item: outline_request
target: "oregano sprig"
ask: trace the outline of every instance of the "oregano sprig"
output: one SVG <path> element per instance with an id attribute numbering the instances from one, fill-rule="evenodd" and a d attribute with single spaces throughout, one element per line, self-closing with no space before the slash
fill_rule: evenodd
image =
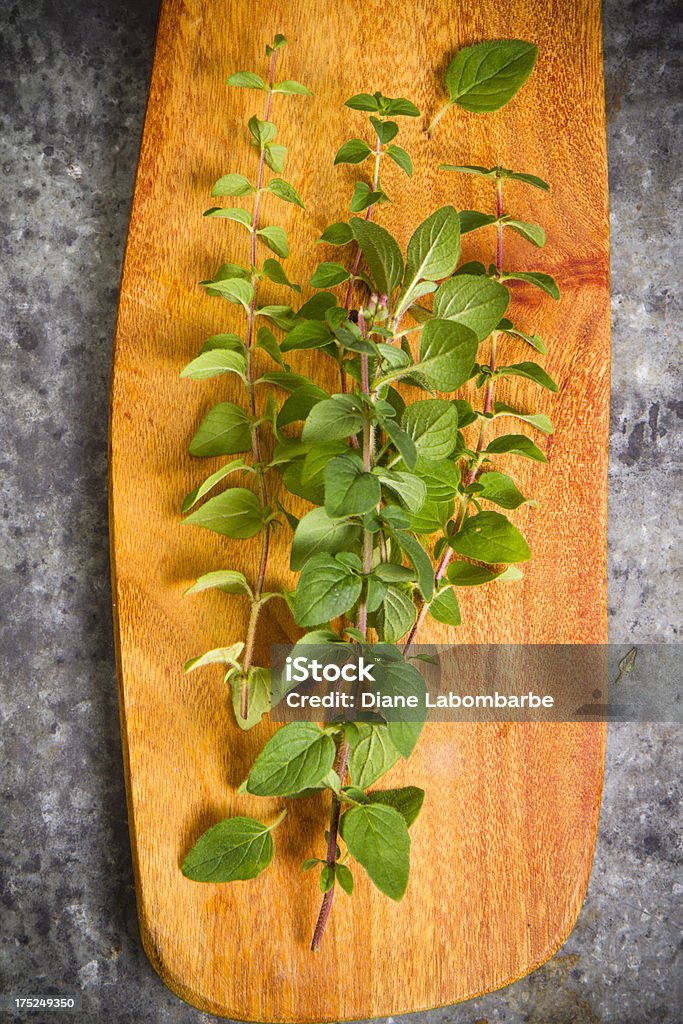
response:
<path id="1" fill-rule="evenodd" d="M 332 166 L 370 164 L 370 175 L 354 184 L 347 218 L 327 226 L 318 242 L 341 249 L 341 258 L 319 262 L 309 283 L 314 293 L 299 306 L 258 306 L 257 287 L 263 278 L 299 293 L 276 258 L 257 266 L 257 241 L 286 258 L 289 243 L 283 228 L 260 224 L 260 204 L 266 192 L 297 206 L 302 202 L 294 186 L 277 176 L 264 185 L 264 165 L 280 176 L 285 154 L 269 116 L 273 94 L 308 92 L 294 81 L 274 82 L 275 56 L 286 40 L 278 35 L 266 51 L 271 61 L 268 82 L 253 72 L 239 72 L 228 79 L 232 86 L 266 92 L 265 117 L 251 117 L 247 129 L 260 157 L 256 184 L 240 173 L 224 175 L 213 189 L 216 196 L 254 196 L 253 211 L 231 205 L 207 212 L 243 224 L 250 238 L 250 265 L 225 264 L 205 287 L 245 311 L 247 343 L 234 333 L 214 336 L 183 374 L 198 379 L 229 373 L 241 380 L 247 392 L 247 409 L 227 402 L 211 409 L 189 447 L 194 455 L 234 454 L 240 457 L 218 469 L 184 499 L 186 520 L 238 539 L 261 535 L 261 562 L 253 585 L 238 570 L 217 570 L 197 580 L 190 592 L 214 588 L 248 597 L 251 611 L 245 638 L 188 662 L 187 671 L 218 663 L 226 666 L 241 727 L 255 725 L 271 701 L 269 671 L 253 665 L 254 636 L 261 608 L 272 596 L 284 597 L 301 632 L 296 650 L 321 647 L 332 658 L 352 658 L 360 645 L 374 661 L 378 697 L 424 697 L 426 683 L 410 655 L 426 617 L 455 628 L 460 624 L 459 590 L 521 577 L 518 565 L 532 556 L 524 536 L 505 513 L 532 502 L 495 463 L 498 454 L 547 461 L 542 449 L 523 432 L 490 437 L 493 421 L 518 421 L 543 435 L 553 430 L 549 416 L 495 400 L 499 379 L 527 379 L 552 392 L 558 387 L 535 361 L 502 362 L 502 353 L 523 343 L 542 355 L 547 348 L 540 337 L 510 320 L 511 285 L 521 280 L 558 299 L 557 285 L 545 272 L 505 269 L 503 239 L 507 229 L 537 248 L 545 243 L 543 228 L 505 213 L 503 187 L 509 180 L 547 191 L 549 186 L 534 174 L 470 164 L 445 165 L 445 169 L 495 182 L 495 212 L 456 209 L 449 204 L 427 213 L 403 250 L 387 228 L 373 220 L 373 212 L 390 201 L 380 181 L 385 156 L 410 175 L 414 172 L 410 154 L 396 143 L 400 118 L 420 116 L 411 100 L 358 92 L 345 105 L 368 115 L 368 138 L 354 137 L 339 145 Z M 329 793 L 330 811 L 323 849 L 303 863 L 304 871 L 318 869 L 322 900 L 311 947 L 319 951 L 338 885 L 351 896 L 358 864 L 389 899 L 402 899 L 410 876 L 410 832 L 426 794 L 416 786 L 379 790 L 375 785 L 398 761 L 410 758 L 424 725 L 380 711 L 374 721 L 293 722 L 280 727 L 263 746 L 239 793 L 281 799 Z M 478 43 L 457 53 L 445 74 L 449 101 L 431 122 L 430 132 L 452 107 L 479 113 L 500 109 L 516 95 L 536 63 L 537 47 L 518 39 Z M 273 859 L 272 832 L 282 815 L 270 825 L 239 816 L 218 823 L 200 838 L 182 867 L 195 881 L 234 881 L 256 877 Z M 289 531 L 290 569 L 298 576 L 295 591 L 264 592 L 270 537 L 275 524 Z M 313 376 L 294 372 L 286 360 L 311 349 L 335 359 L 340 371 L 340 391 L 329 391 Z M 495 244 L 491 265 L 460 261 L 461 235 L 494 228 Z M 273 472 L 294 501 L 271 508 L 266 479 Z M 276 368 L 255 377 L 255 348 L 267 355 Z M 256 491 L 231 485 L 236 471 L 256 476 Z M 472 404 L 457 394 L 471 380 L 482 397 Z M 256 387 L 270 388 L 264 413 L 258 414 Z M 263 433 L 266 423 L 275 445 L 266 456 Z M 259 315 L 270 323 L 257 328 Z"/>
<path id="2" fill-rule="evenodd" d="M 232 403 L 222 403 L 209 411 L 190 444 L 191 453 L 202 457 L 251 451 L 251 466 L 241 458 L 215 472 L 186 499 L 182 510 L 187 510 L 235 470 L 256 476 L 258 495 L 244 488 L 231 488 L 210 499 L 185 520 L 238 539 L 260 534 L 261 542 L 258 570 L 252 587 L 241 574 L 229 573 L 230 583 L 226 585 L 226 574 L 208 574 L 190 590 L 194 592 L 212 587 L 247 595 L 251 607 L 244 643 L 238 654 L 224 661 L 239 711 L 238 720 L 243 727 L 252 727 L 270 707 L 269 669 L 253 665 L 257 626 L 262 607 L 274 595 L 264 592 L 274 517 L 270 505 L 262 436 L 263 420 L 257 413 L 257 386 L 265 383 L 288 387 L 298 380 L 289 374 L 270 327 L 256 327 L 258 316 L 280 327 L 289 326 L 293 313 L 289 306 L 258 306 L 258 285 L 264 278 L 293 290 L 301 290 L 289 281 L 280 261 L 268 256 L 259 269 L 257 259 L 260 242 L 282 259 L 289 255 L 286 229 L 276 225 L 260 225 L 262 197 L 268 193 L 287 203 L 304 206 L 295 188 L 279 176 L 264 182 L 265 167 L 279 175 L 283 169 L 287 148 L 276 142 L 277 128 L 269 119 L 274 94 L 310 95 L 308 88 L 293 80 L 275 81 L 276 59 L 287 41 L 280 34 L 265 49 L 270 62 L 268 82 L 253 72 L 237 72 L 229 77 L 227 85 L 265 92 L 264 119 L 254 115 L 248 120 L 249 137 L 259 156 L 255 184 L 240 172 L 223 175 L 212 188 L 213 197 L 240 197 L 253 194 L 253 212 L 239 207 L 211 207 L 204 216 L 225 218 L 241 224 L 249 231 L 249 266 L 237 263 L 223 264 L 212 280 L 203 282 L 209 294 L 218 295 L 243 308 L 246 318 L 246 342 L 232 333 L 211 338 L 200 355 L 187 366 L 181 375 L 200 380 L 226 373 L 236 374 L 246 388 L 248 410 Z M 254 355 L 257 346 L 265 350 L 283 370 L 255 378 Z M 198 667 L 194 658 L 189 668 Z"/>

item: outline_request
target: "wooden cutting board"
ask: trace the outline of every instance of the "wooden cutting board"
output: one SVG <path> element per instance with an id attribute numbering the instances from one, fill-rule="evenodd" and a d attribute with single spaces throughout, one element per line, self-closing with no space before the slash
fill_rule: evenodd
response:
<path id="1" fill-rule="evenodd" d="M 416 223 L 439 205 L 492 209 L 488 184 L 437 171 L 439 162 L 501 164 L 543 176 L 553 184 L 549 197 L 516 183 L 508 185 L 506 207 L 545 226 L 549 243 L 540 253 L 508 234 L 506 266 L 550 271 L 563 288 L 560 304 L 523 285 L 514 289 L 515 313 L 550 342 L 545 365 L 560 385 L 560 395 L 540 399 L 557 426 L 548 444 L 549 466 L 514 464 L 522 489 L 540 499 L 540 508 L 514 513 L 535 554 L 522 583 L 466 592 L 458 642 L 605 642 L 605 579 L 609 348 L 608 210 L 599 0 L 437 0 L 429 5 L 413 0 L 231 0 L 164 0 L 120 297 L 111 402 L 111 528 L 120 696 L 133 853 L 142 937 L 149 959 L 172 991 L 199 1008 L 235 1018 L 263 1021 L 321 1021 L 390 1015 L 453 1003 L 507 984 L 539 966 L 563 944 L 578 915 L 587 886 L 599 813 L 605 734 L 600 724 L 429 725 L 407 768 L 392 771 L 392 784 L 409 780 L 427 789 L 426 808 L 413 830 L 411 881 L 404 903 L 396 905 L 368 885 L 361 870 L 352 900 L 339 893 L 321 955 L 307 949 L 319 903 L 317 873 L 301 874 L 301 860 L 322 853 L 327 807 L 320 798 L 299 801 L 278 833 L 276 861 L 259 881 L 220 886 L 194 884 L 181 876 L 179 862 L 205 828 L 231 813 L 274 814 L 281 804 L 236 795 L 237 788 L 272 727 L 266 723 L 247 735 L 236 729 L 219 670 L 183 677 L 184 659 L 243 637 L 247 607 L 218 593 L 181 597 L 197 575 L 223 566 L 255 571 L 258 543 L 236 542 L 179 523 L 180 500 L 215 464 L 188 456 L 187 442 L 207 408 L 220 397 L 237 398 L 225 380 L 200 384 L 178 380 L 179 371 L 211 333 L 234 329 L 241 322 L 231 306 L 205 295 L 196 283 L 245 248 L 243 228 L 202 219 L 213 181 L 228 171 L 254 172 L 243 123 L 258 108 L 258 95 L 225 87 L 229 72 L 263 67 L 263 45 L 278 31 L 289 37 L 281 74 L 308 83 L 315 96 L 277 101 L 273 114 L 289 151 L 287 176 L 309 202 L 305 214 L 281 204 L 272 213 L 290 230 L 289 278 L 307 282 L 318 254 L 312 243 L 325 225 L 344 216 L 356 168 L 331 168 L 340 142 L 362 130 L 362 116 L 340 105 L 358 90 L 408 96 L 430 115 L 443 103 L 442 73 L 454 50 L 485 38 L 520 37 L 539 43 L 539 65 L 516 102 L 487 118 L 453 111 L 428 143 L 415 122 L 401 128 L 417 169 L 412 181 L 388 168 L 385 186 L 396 202 L 381 217 L 404 244 Z M 297 635 L 290 618 L 272 602 L 258 654 Z M 481 231 L 464 239 L 464 257 L 491 260 L 493 239 Z M 277 547 L 268 573 L 270 587 L 290 583 L 285 552 Z M 500 397 L 539 408 L 539 390 L 514 384 Z M 455 632 L 442 626 L 423 638 L 451 643 Z M 529 355 L 510 345 L 510 362 Z"/>

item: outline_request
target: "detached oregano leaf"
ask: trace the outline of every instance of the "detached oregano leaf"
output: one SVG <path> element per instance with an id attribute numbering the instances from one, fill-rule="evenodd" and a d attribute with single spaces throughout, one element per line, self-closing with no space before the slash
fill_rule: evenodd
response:
<path id="1" fill-rule="evenodd" d="M 498 40 L 473 45 L 459 51 L 446 71 L 446 84 L 451 101 L 466 110 L 477 113 L 497 111 L 509 102 L 527 80 L 535 65 L 538 54 L 537 45 L 520 40 Z"/>
<path id="2" fill-rule="evenodd" d="M 224 883 L 255 878 L 272 862 L 274 847 L 271 830 L 274 826 L 267 826 L 254 819 L 239 816 L 223 820 L 204 833 L 183 861 L 182 872 L 186 877 L 194 881 L 209 883 Z"/>

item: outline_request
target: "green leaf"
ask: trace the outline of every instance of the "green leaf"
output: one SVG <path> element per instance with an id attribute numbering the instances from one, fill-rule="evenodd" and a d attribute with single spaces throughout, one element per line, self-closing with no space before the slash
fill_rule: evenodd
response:
<path id="1" fill-rule="evenodd" d="M 322 553 L 331 554 L 352 549 L 360 537 L 360 526 L 344 521 L 331 519 L 324 508 L 315 508 L 302 517 L 294 532 L 290 555 L 290 568 L 295 571 L 302 569 L 307 560 L 313 556 Z"/>
<path id="2" fill-rule="evenodd" d="M 235 72 L 227 79 L 227 84 L 231 86 L 244 88 L 261 90 L 266 89 L 266 85 L 262 78 L 257 74 L 250 72 Z"/>
<path id="3" fill-rule="evenodd" d="M 361 578 L 332 556 L 322 554 L 313 556 L 305 563 L 298 583 L 294 608 L 294 616 L 299 626 L 315 626 L 325 623 L 349 610 L 359 598 L 362 588 Z"/>
<path id="4" fill-rule="evenodd" d="M 254 294 L 253 287 L 250 281 L 244 280 L 240 278 L 231 278 L 218 281 L 208 282 L 205 285 L 207 292 L 212 295 L 217 295 L 233 303 L 240 304 L 248 311 Z"/>
<path id="5" fill-rule="evenodd" d="M 262 271 L 265 276 L 274 283 L 281 284 L 299 293 L 301 290 L 300 286 L 290 282 L 281 264 L 276 260 L 272 258 L 267 258 L 264 262 Z"/>
<path id="6" fill-rule="evenodd" d="M 354 884 L 353 876 L 350 870 L 346 865 L 339 863 L 336 864 L 335 872 L 336 880 L 346 894 L 350 896 L 353 892 Z"/>
<path id="7" fill-rule="evenodd" d="M 351 275 L 347 269 L 337 262 L 322 262 L 316 269 L 311 279 L 311 286 L 315 288 L 324 288 L 333 287 L 347 281 Z"/>
<path id="8" fill-rule="evenodd" d="M 381 190 L 373 191 L 367 183 L 363 182 L 356 182 L 353 195 L 350 204 L 350 210 L 354 213 L 358 213 L 363 211 L 377 203 L 385 201 L 387 197 Z"/>
<path id="9" fill-rule="evenodd" d="M 274 846 L 269 827 L 254 819 L 239 816 L 221 821 L 204 833 L 186 857 L 182 865 L 182 874 L 193 881 L 209 883 L 222 883 L 255 878 L 272 862 Z"/>
<path id="10" fill-rule="evenodd" d="M 409 473 L 396 470 L 385 470 L 380 468 L 375 471 L 380 480 L 385 486 L 396 494 L 402 504 L 411 512 L 417 512 L 422 506 L 426 498 L 427 492 L 426 484 L 419 476 Z"/>
<path id="11" fill-rule="evenodd" d="M 216 349 L 202 353 L 189 363 L 180 373 L 180 377 L 196 380 L 205 380 L 225 373 L 235 373 L 244 379 L 246 372 L 246 362 L 244 356 L 234 351 L 223 349 Z"/>
<path id="12" fill-rule="evenodd" d="M 333 456 L 349 454 L 349 449 L 344 440 L 335 441 L 312 444 L 304 459 L 303 466 L 302 479 L 305 482 L 324 473 Z"/>
<path id="13" fill-rule="evenodd" d="M 454 510 L 454 499 L 438 501 L 426 500 L 419 512 L 411 515 L 410 529 L 415 533 L 422 535 L 429 535 L 444 529 Z"/>
<path id="14" fill-rule="evenodd" d="M 505 509 L 512 510 L 528 502 L 518 489 L 513 480 L 507 475 L 499 472 L 491 471 L 480 475 L 478 482 L 481 489 L 477 491 L 476 498 L 490 501 Z"/>
<path id="15" fill-rule="evenodd" d="M 503 416 L 510 416 L 525 422 L 533 426 L 537 429 L 546 434 L 552 434 L 554 430 L 552 422 L 549 417 L 544 414 L 535 414 L 525 413 L 501 402 L 494 403 L 494 419 Z"/>
<path id="16" fill-rule="evenodd" d="M 415 443 L 411 436 L 404 430 L 399 427 L 390 419 L 382 419 L 382 428 L 391 440 L 409 469 L 413 468 L 417 459 L 417 451 Z"/>
<path id="17" fill-rule="evenodd" d="M 263 513 L 257 495 L 245 488 L 231 488 L 209 500 L 189 515 L 184 521 L 235 539 L 243 539 L 255 536 L 263 527 Z"/>
<path id="18" fill-rule="evenodd" d="M 379 294 L 390 296 L 400 282 L 403 275 L 403 258 L 397 242 L 388 231 L 375 223 L 357 218 L 352 218 L 349 225 L 360 248 L 376 285 Z"/>
<path id="19" fill-rule="evenodd" d="M 268 191 L 284 201 L 298 206 L 303 209 L 304 205 L 298 193 L 291 184 L 280 178 L 272 178 L 267 187 Z"/>
<path id="20" fill-rule="evenodd" d="M 427 322 L 421 333 L 419 349 L 419 360 L 413 369 L 424 375 L 435 388 L 442 391 L 452 391 L 462 386 L 469 378 L 473 368 L 478 346 L 477 337 L 469 327 L 451 320 L 439 319 L 434 318 Z"/>
<path id="21" fill-rule="evenodd" d="M 202 421 L 189 446 L 190 455 L 202 457 L 241 453 L 251 449 L 251 427 L 249 419 L 245 411 L 234 403 L 220 403 L 209 410 Z"/>
<path id="22" fill-rule="evenodd" d="M 276 174 L 281 174 L 283 170 L 285 161 L 287 154 L 287 148 L 283 145 L 274 143 L 270 143 L 264 147 L 264 156 L 266 165 Z"/>
<path id="23" fill-rule="evenodd" d="M 220 207 L 212 207 L 204 212 L 203 216 L 207 217 L 227 219 L 239 223 L 249 230 L 251 230 L 252 224 L 252 216 L 250 212 L 242 208 L 236 207 L 230 207 L 226 208 Z"/>
<path id="24" fill-rule="evenodd" d="M 274 362 L 280 366 L 284 366 L 284 363 L 278 342 L 273 334 L 266 326 L 259 328 L 257 334 L 257 347 L 263 349 L 271 358 Z M 281 265 L 274 260 L 266 260 L 265 263 L 272 263 L 279 267 Z M 289 285 L 297 290 L 298 286 Z"/>
<path id="25" fill-rule="evenodd" d="M 514 338 L 520 338 L 528 343 L 534 349 L 542 354 L 546 354 L 547 348 L 542 338 L 536 333 L 531 335 L 520 330 L 513 326 L 510 321 L 504 321 L 499 326 L 499 330 Z"/>
<path id="26" fill-rule="evenodd" d="M 404 819 L 409 828 L 417 818 L 424 803 L 425 791 L 417 787 L 409 786 L 401 788 L 375 791 L 366 794 L 368 800 L 374 804 L 380 804 L 392 807 L 398 811 Z"/>
<path id="27" fill-rule="evenodd" d="M 328 892 L 333 886 L 335 882 L 335 866 L 324 864 L 321 870 L 320 881 L 320 888 L 323 893 Z"/>
<path id="28" fill-rule="evenodd" d="M 383 97 L 383 113 L 388 116 L 397 116 L 420 117 L 420 110 L 413 103 L 402 97 L 391 99 Z"/>
<path id="29" fill-rule="evenodd" d="M 496 169 L 488 169 L 479 165 L 462 165 L 440 164 L 438 169 L 454 172 L 463 173 L 476 176 L 489 177 L 494 177 Z"/>
<path id="30" fill-rule="evenodd" d="M 466 234 L 485 226 L 495 223 L 498 218 L 494 215 L 487 214 L 474 210 L 464 210 L 459 212 L 460 234 Z"/>
<path id="31" fill-rule="evenodd" d="M 413 566 L 417 574 L 419 590 L 425 600 L 431 600 L 434 588 L 434 569 L 431 559 L 420 542 L 408 532 L 396 530 L 393 535 Z"/>
<path id="32" fill-rule="evenodd" d="M 396 136 L 399 130 L 398 126 L 395 122 L 389 121 L 382 121 L 379 119 L 371 116 L 370 121 L 381 144 L 385 145 L 391 142 Z"/>
<path id="33" fill-rule="evenodd" d="M 386 725 L 372 725 L 357 721 L 354 725 L 354 733 L 348 736 L 350 746 L 349 767 L 349 775 L 354 784 L 363 789 L 372 784 L 392 767 L 399 758 L 400 754 L 390 739 Z"/>
<path id="34" fill-rule="evenodd" d="M 226 349 L 243 353 L 247 350 L 242 340 L 235 334 L 218 334 L 210 337 L 205 341 L 200 351 L 203 352 L 212 351 L 216 349 Z"/>
<path id="35" fill-rule="evenodd" d="M 308 379 L 305 375 L 296 374 L 290 371 L 269 371 L 260 376 L 255 382 L 258 384 L 271 384 L 286 391 L 293 392 L 303 385 L 308 383 Z"/>
<path id="36" fill-rule="evenodd" d="M 386 155 L 390 157 L 409 177 L 412 177 L 413 169 L 412 159 L 405 149 L 393 143 L 386 148 Z"/>
<path id="37" fill-rule="evenodd" d="M 433 313 L 435 317 L 462 323 L 473 331 L 479 341 L 483 341 L 497 326 L 509 303 L 510 295 L 506 287 L 485 277 L 470 275 L 458 275 L 443 282 L 434 295 Z"/>
<path id="38" fill-rule="evenodd" d="M 364 141 L 360 139 L 354 138 L 343 144 L 338 151 L 334 160 L 334 165 L 343 164 L 358 164 L 364 161 L 372 152 L 371 147 Z"/>
<path id="39" fill-rule="evenodd" d="M 199 577 L 193 585 L 184 592 L 187 595 L 204 591 L 208 589 L 219 589 L 230 594 L 238 594 L 243 593 L 251 596 L 252 592 L 243 573 L 233 570 L 217 570 Z"/>
<path id="40" fill-rule="evenodd" d="M 447 460 L 432 460 L 421 457 L 417 461 L 414 470 L 415 474 L 422 479 L 426 487 L 426 498 L 433 502 L 448 501 L 458 492 L 461 476 L 458 464 Z"/>
<path id="41" fill-rule="evenodd" d="M 416 282 L 425 279 L 435 281 L 450 275 L 457 265 L 460 249 L 460 228 L 458 214 L 452 206 L 444 206 L 433 213 L 417 228 L 408 243 L 403 293 L 407 293 Z"/>
<path id="42" fill-rule="evenodd" d="M 232 704 L 236 722 L 240 729 L 247 731 L 253 728 L 260 723 L 264 715 L 271 711 L 271 670 L 254 666 L 249 669 L 247 674 L 248 686 L 248 711 L 246 719 L 242 717 L 242 684 L 243 678 L 241 673 L 234 673 L 230 678 Z"/>
<path id="43" fill-rule="evenodd" d="M 250 194 L 255 191 L 254 187 L 244 175 L 238 174 L 228 174 L 220 178 L 213 187 L 211 193 L 212 197 L 232 197 Z"/>
<path id="44" fill-rule="evenodd" d="M 460 554 L 483 562 L 509 564 L 528 560 L 532 556 L 529 548 L 520 531 L 502 514 L 491 511 L 486 511 L 467 518 L 460 530 L 449 542 L 451 547 Z"/>
<path id="45" fill-rule="evenodd" d="M 276 83 L 273 87 L 273 93 L 310 96 L 312 95 L 309 89 L 299 82 L 292 80 L 286 80 Z"/>
<path id="46" fill-rule="evenodd" d="M 351 109 L 363 111 L 379 111 L 379 105 L 376 97 L 368 94 L 361 93 L 353 96 L 346 101 L 345 105 Z"/>
<path id="47" fill-rule="evenodd" d="M 448 587 L 439 591 L 429 606 L 429 612 L 435 620 L 441 623 L 455 627 L 461 625 L 461 616 L 458 602 L 452 587 Z"/>
<path id="48" fill-rule="evenodd" d="M 191 508 L 203 497 L 208 493 L 220 482 L 228 476 L 237 471 L 254 472 L 252 468 L 246 464 L 245 459 L 239 458 L 225 465 L 205 479 L 202 484 L 192 490 L 185 498 L 182 504 L 181 511 L 182 514 L 186 513 Z"/>
<path id="49" fill-rule="evenodd" d="M 277 130 L 275 125 L 271 122 L 259 119 L 257 116 L 252 116 L 248 122 L 248 128 L 258 147 L 263 148 L 275 139 Z"/>
<path id="50" fill-rule="evenodd" d="M 305 420 L 314 406 L 321 401 L 328 398 L 328 393 L 316 385 L 309 382 L 296 389 L 283 404 L 277 419 L 277 425 L 279 429 L 294 422 Z"/>
<path id="51" fill-rule="evenodd" d="M 449 455 L 458 444 L 458 416 L 456 408 L 448 401 L 437 399 L 428 399 L 416 402 L 407 407 L 402 418 L 402 427 L 413 441 L 418 455 L 428 459 L 441 459 Z"/>
<path id="52" fill-rule="evenodd" d="M 377 628 L 382 639 L 388 643 L 397 643 L 402 637 L 406 635 L 416 620 L 416 608 L 414 602 L 410 596 L 397 586 L 388 585 L 386 594 L 377 615 Z"/>
<path id="53" fill-rule="evenodd" d="M 410 839 L 407 826 L 403 817 L 395 808 L 379 804 L 369 804 L 353 807 L 344 814 L 344 839 L 351 855 L 364 867 L 373 883 L 386 895 L 399 902 L 405 893 L 409 872 Z"/>
<path id="54" fill-rule="evenodd" d="M 536 247 L 544 247 L 546 239 L 545 231 L 537 224 L 514 220 L 506 220 L 504 226 L 509 228 Z"/>
<path id="55" fill-rule="evenodd" d="M 213 649 L 198 657 L 193 658 L 187 661 L 184 666 L 184 672 L 187 673 L 199 668 L 214 664 L 228 665 L 239 670 L 239 664 L 237 660 L 241 654 L 245 644 L 240 642 L 229 647 Z"/>
<path id="56" fill-rule="evenodd" d="M 324 321 L 328 310 L 337 305 L 337 299 L 333 292 L 321 292 L 312 296 L 298 311 L 296 315 L 298 320 L 299 319 Z"/>
<path id="57" fill-rule="evenodd" d="M 531 380 L 552 392 L 558 392 L 558 386 L 546 372 L 544 369 L 534 362 L 524 362 L 506 366 L 499 367 L 499 372 L 505 376 L 516 376 L 525 378 Z"/>
<path id="58" fill-rule="evenodd" d="M 381 498 L 381 488 L 379 478 L 371 473 L 364 471 L 362 459 L 358 455 L 348 454 L 330 459 L 325 470 L 325 508 L 330 517 L 335 518 L 362 514 L 377 506 Z"/>
<path id="59" fill-rule="evenodd" d="M 293 319 L 293 312 L 290 306 L 282 305 L 268 305 L 260 307 L 255 310 L 255 316 L 259 316 L 268 318 L 278 326 L 284 330 L 288 330 L 292 327 Z"/>
<path id="60" fill-rule="evenodd" d="M 285 258 L 289 255 L 289 250 L 286 230 L 279 226 L 268 226 L 257 231 L 257 234 L 268 247 L 279 256 Z"/>
<path id="61" fill-rule="evenodd" d="M 440 169 L 490 178 L 494 179 L 498 178 L 522 181 L 544 191 L 549 191 L 550 187 L 547 182 L 537 176 L 525 173 L 514 172 L 506 168 L 496 166 L 488 169 L 478 165 L 453 165 L 441 164 Z"/>
<path id="62" fill-rule="evenodd" d="M 467 587 L 483 585 L 493 581 L 501 577 L 504 573 L 482 566 L 474 565 L 468 562 L 458 561 L 453 563 L 448 567 L 447 574 L 449 581 L 456 587 Z"/>
<path id="63" fill-rule="evenodd" d="M 373 572 L 376 577 L 383 581 L 388 583 L 397 582 L 411 582 L 416 579 L 416 575 L 412 569 L 395 563 L 387 562 L 377 564 Z"/>
<path id="64" fill-rule="evenodd" d="M 321 786 L 325 778 L 332 768 L 335 755 L 335 745 L 333 739 L 315 724 L 310 722 L 295 722 L 282 726 L 268 741 L 252 767 L 246 783 L 247 792 L 259 796 L 289 796 L 304 790 Z"/>
<path id="65" fill-rule="evenodd" d="M 451 101 L 466 110 L 477 113 L 497 111 L 508 103 L 527 80 L 533 69 L 538 55 L 537 45 L 520 40 L 497 40 L 477 44 L 460 50 L 447 69 L 445 79 Z"/>
<path id="66" fill-rule="evenodd" d="M 280 347 L 282 352 L 319 348 L 323 347 L 333 341 L 330 329 L 325 322 L 314 320 L 302 320 L 297 323 L 282 341 Z"/>
<path id="67" fill-rule="evenodd" d="M 353 234 L 349 225 L 344 222 L 337 222 L 328 226 L 323 233 L 318 241 L 337 246 L 342 246 L 347 244 L 353 240 Z"/>
<path id="68" fill-rule="evenodd" d="M 553 278 L 548 274 L 537 272 L 518 272 L 504 271 L 502 280 L 520 280 L 534 285 L 549 295 L 555 300 L 559 300 L 560 296 L 559 288 Z"/>
<path id="69" fill-rule="evenodd" d="M 524 435 L 516 434 L 498 436 L 489 443 L 486 450 L 486 454 L 514 454 L 544 463 L 548 462 L 545 454 L 536 446 L 532 440 Z"/>
<path id="70" fill-rule="evenodd" d="M 336 395 L 331 398 L 320 402 L 313 407 L 307 418 L 303 428 L 302 437 L 304 441 L 327 441 L 345 438 L 358 433 L 362 427 L 363 421 L 359 399 L 351 395 Z"/>
<path id="71" fill-rule="evenodd" d="M 527 173 L 519 172 L 515 172 L 502 168 L 501 169 L 503 177 L 514 180 L 518 180 L 544 191 L 550 191 L 550 185 L 538 176 Z"/>

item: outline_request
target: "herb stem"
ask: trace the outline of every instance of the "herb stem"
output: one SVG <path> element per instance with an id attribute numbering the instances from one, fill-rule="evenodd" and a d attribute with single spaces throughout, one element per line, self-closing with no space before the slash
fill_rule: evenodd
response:
<path id="1" fill-rule="evenodd" d="M 427 136 L 429 137 L 432 133 L 435 127 L 452 106 L 452 102 L 448 101 L 437 113 L 434 117 L 431 122 L 425 130 Z"/>
<path id="2" fill-rule="evenodd" d="M 341 801 L 337 794 L 333 792 L 329 823 L 329 834 L 326 858 L 326 864 L 333 869 L 337 859 L 337 846 Z M 326 927 L 331 912 L 334 896 L 335 882 L 324 895 L 315 928 L 311 946 L 312 952 L 319 952 Z M 346 773 L 349 754 L 349 744 L 342 733 L 338 742 L 334 767 L 343 786 Z"/>
<path id="3" fill-rule="evenodd" d="M 344 307 L 348 312 L 350 307 L 362 253 L 360 245 L 357 245 L 345 298 Z M 381 142 L 378 135 L 375 151 L 375 165 L 373 179 L 373 192 L 378 191 L 379 181 L 380 164 L 382 155 L 381 146 Z M 347 381 L 347 376 L 344 370 L 340 358 L 340 372 L 342 392 L 346 393 L 348 388 Z M 366 222 L 371 219 L 373 208 L 371 204 L 367 209 L 365 216 Z"/>
<path id="4" fill-rule="evenodd" d="M 246 377 L 252 428 L 251 433 L 253 458 L 256 469 L 262 504 L 265 509 L 268 503 L 268 493 L 265 470 L 263 466 L 260 425 L 256 422 L 256 399 L 253 366 L 254 334 L 256 312 L 257 288 L 256 270 L 258 225 L 265 159 L 265 147 L 262 143 L 260 154 L 252 221 L 250 247 L 253 293 L 248 316 L 246 356 Z M 257 625 L 262 605 L 261 598 L 265 582 L 269 553 L 271 528 L 267 524 L 263 530 L 259 563 L 250 612 L 242 665 L 243 669 L 240 698 L 240 714 L 245 721 L 248 717 L 249 703 L 249 690 L 248 673 L 253 660 Z M 273 93 L 275 64 L 277 49 L 271 55 L 269 79 L 264 120 L 268 121 Z"/>

